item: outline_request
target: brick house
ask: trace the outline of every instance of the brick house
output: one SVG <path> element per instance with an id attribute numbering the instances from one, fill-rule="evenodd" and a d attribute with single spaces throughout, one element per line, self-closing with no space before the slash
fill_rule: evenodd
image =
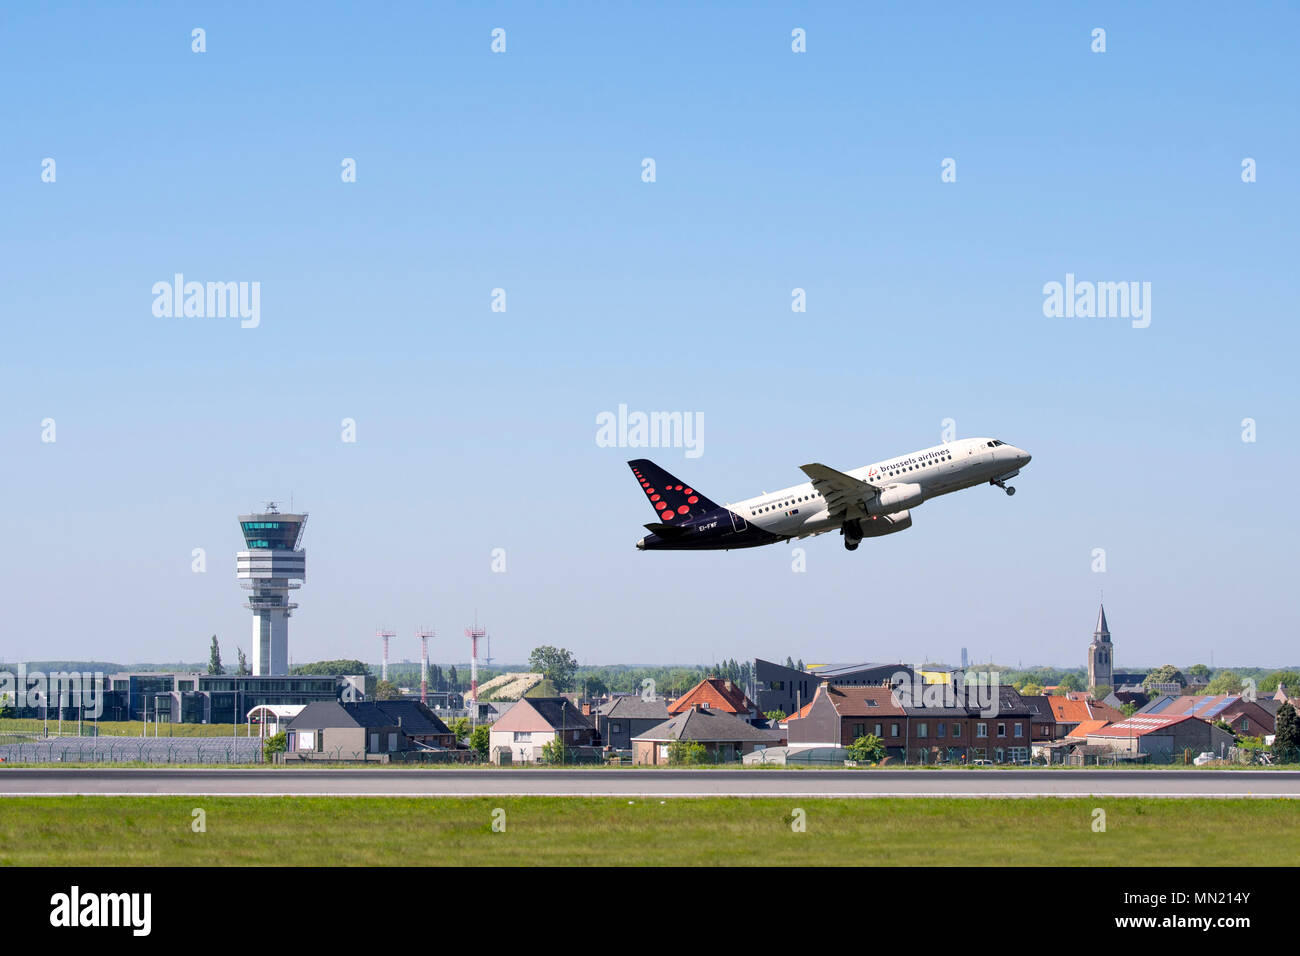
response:
<path id="1" fill-rule="evenodd" d="M 597 707 L 594 716 L 596 730 L 601 744 L 617 750 L 630 750 L 632 738 L 668 720 L 669 714 L 665 698 L 659 697 L 648 700 L 638 695 L 626 695 L 604 702 Z"/>
<path id="2" fill-rule="evenodd" d="M 747 721 L 753 721 L 761 716 L 757 706 L 736 683 L 731 680 L 711 677 L 703 680 L 668 705 L 668 716 L 674 716 L 700 706 L 716 712 L 731 714 Z"/>

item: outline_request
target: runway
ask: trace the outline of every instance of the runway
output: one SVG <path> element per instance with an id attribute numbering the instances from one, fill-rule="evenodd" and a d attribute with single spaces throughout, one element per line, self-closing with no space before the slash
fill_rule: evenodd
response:
<path id="1" fill-rule="evenodd" d="M 1300 772 L 1273 771 L 1074 769 L 903 770 L 551 769 L 309 769 L 287 768 L 243 769 L 111 769 L 7 768 L 0 770 L 0 796 L 77 795 L 506 797 L 513 796 L 666 797 L 783 797 L 806 798 L 954 797 L 973 798 L 1057 797 L 1300 798 Z"/>

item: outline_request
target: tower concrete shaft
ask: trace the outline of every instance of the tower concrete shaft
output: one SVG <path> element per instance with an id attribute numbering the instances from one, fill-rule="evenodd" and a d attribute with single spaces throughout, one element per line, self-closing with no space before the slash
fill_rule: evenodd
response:
<path id="1" fill-rule="evenodd" d="M 290 592 L 300 587 L 305 578 L 305 552 L 299 548 L 307 514 L 281 514 L 271 502 L 264 513 L 243 515 L 239 518 L 247 549 L 237 553 L 237 577 L 244 588 L 252 592 L 245 606 L 253 612 L 252 655 L 252 672 L 254 676 L 272 676 L 287 675 L 289 667 L 288 638 L 288 618 L 299 605 L 288 600 Z"/>

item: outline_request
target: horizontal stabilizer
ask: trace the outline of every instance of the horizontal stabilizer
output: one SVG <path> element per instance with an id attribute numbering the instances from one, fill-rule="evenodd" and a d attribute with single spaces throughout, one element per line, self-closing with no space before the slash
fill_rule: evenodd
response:
<path id="1" fill-rule="evenodd" d="M 663 537 L 671 537 L 678 536 L 689 530 L 686 526 L 676 525 L 671 525 L 663 523 L 648 523 L 643 526 L 650 531 Z"/>

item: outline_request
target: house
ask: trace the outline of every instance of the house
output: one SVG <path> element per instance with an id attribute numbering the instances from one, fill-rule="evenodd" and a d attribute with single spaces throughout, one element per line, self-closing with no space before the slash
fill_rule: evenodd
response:
<path id="1" fill-rule="evenodd" d="M 432 710 L 417 700 L 381 700 L 360 702 L 319 701 L 306 705 L 286 727 L 286 755 L 306 759 L 355 760 L 387 759 L 390 754 L 420 751 L 457 749 L 454 735 Z"/>
<path id="2" fill-rule="evenodd" d="M 559 737 L 568 748 L 594 747 L 596 743 L 596 729 L 591 719 L 565 697 L 548 698 L 523 698 L 516 703 L 489 728 L 489 755 L 493 763 L 536 763 L 543 761 L 543 748 Z"/>
<path id="3" fill-rule="evenodd" d="M 1134 716 L 1091 733 L 1086 738 L 1087 748 L 1104 747 L 1118 754 L 1146 755 L 1160 761 L 1180 760 L 1185 752 L 1193 756 L 1208 751 L 1217 755 L 1235 742 L 1232 734 L 1192 715 L 1135 714 Z"/>
<path id="4" fill-rule="evenodd" d="M 646 699 L 637 694 L 616 697 L 599 705 L 594 715 L 597 734 L 602 745 L 617 750 L 630 750 L 632 738 L 666 721 L 669 716 L 666 701 L 661 697 Z"/>
<path id="5" fill-rule="evenodd" d="M 895 693 L 889 687 L 853 685 L 849 686 L 823 684 L 818 686 L 811 702 L 800 712 L 802 716 L 789 718 L 786 722 L 787 737 L 791 745 L 798 744 L 846 747 L 859 737 L 874 734 L 901 756 L 907 740 L 905 729 L 907 715 Z"/>
<path id="6" fill-rule="evenodd" d="M 782 732 L 758 728 L 739 716 L 697 703 L 692 707 L 632 738 L 633 764 L 665 765 L 670 762 L 670 746 L 673 741 L 694 741 L 704 746 L 708 763 L 740 761 L 744 755 L 768 746 L 779 746 L 787 743 Z"/>
<path id="7" fill-rule="evenodd" d="M 737 684 L 728 679 L 711 677 L 703 680 L 668 705 L 667 709 L 669 716 L 675 716 L 700 706 L 718 712 L 730 714 L 752 722 L 761 716 L 756 705 Z"/>
<path id="8" fill-rule="evenodd" d="M 1070 736 L 1079 725 L 1089 721 L 1102 720 L 1111 723 L 1123 720 L 1125 715 L 1115 708 L 1101 702 L 1082 692 L 1071 692 L 1065 695 L 1055 695 L 1047 698 L 1056 722 L 1055 739 L 1061 739 Z"/>
<path id="9" fill-rule="evenodd" d="M 1057 739 L 1055 717 L 1049 698 L 1044 695 L 1021 695 L 1021 699 L 1031 714 L 1031 741 L 1049 741 Z"/>
<path id="10" fill-rule="evenodd" d="M 1239 694 L 1218 695 L 1161 695 L 1138 712 L 1142 714 L 1165 715 L 1190 715 L 1211 723 L 1224 719 L 1232 728 L 1233 732 L 1245 736 L 1262 736 L 1274 732 L 1275 717 L 1256 702 L 1249 701 Z"/>

